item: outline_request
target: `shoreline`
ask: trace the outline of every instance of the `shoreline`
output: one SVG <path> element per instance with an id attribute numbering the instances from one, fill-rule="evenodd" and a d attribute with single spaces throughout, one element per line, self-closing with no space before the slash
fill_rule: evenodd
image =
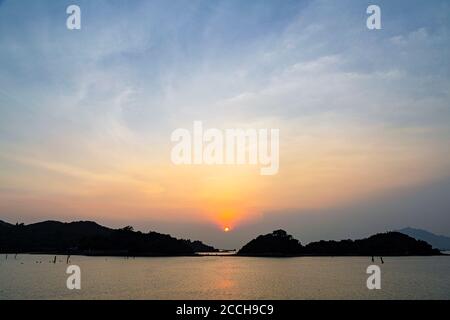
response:
<path id="1" fill-rule="evenodd" d="M 307 258 L 311 257 L 324 258 L 335 258 L 346 257 L 350 258 L 361 257 L 371 258 L 371 255 L 272 255 L 251 255 L 229 254 L 209 254 L 197 253 L 189 255 L 188 254 L 180 255 L 130 255 L 129 256 L 116 254 L 86 254 L 78 253 L 70 254 L 57 253 L 35 252 L 26 252 L 22 253 L 17 253 L 17 256 L 24 255 L 31 255 L 35 256 L 40 255 L 44 256 L 83 257 L 96 257 L 133 259 L 138 258 L 163 258 L 186 257 L 225 257 L 258 258 L 272 258 L 276 259 L 293 258 Z M 374 258 L 381 257 L 392 257 L 396 258 L 405 257 L 427 257 L 450 256 L 450 253 L 442 253 L 438 255 L 394 255 L 379 255 L 373 256 Z M 15 257 L 16 253 L 0 253 L 0 256 L 10 255 L 12 260 L 16 260 Z"/>

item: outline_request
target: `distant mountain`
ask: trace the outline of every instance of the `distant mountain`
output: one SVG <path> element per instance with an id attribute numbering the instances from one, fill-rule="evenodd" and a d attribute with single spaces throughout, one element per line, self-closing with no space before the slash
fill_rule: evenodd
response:
<path id="1" fill-rule="evenodd" d="M 283 230 L 277 230 L 270 234 L 260 236 L 246 244 L 238 253 L 238 255 L 251 256 L 403 256 L 416 255 L 421 256 L 441 254 L 439 250 L 432 249 L 431 245 L 423 241 L 415 239 L 399 232 L 390 232 L 374 235 L 368 238 L 359 240 L 325 241 L 314 242 L 302 247 L 300 242 L 289 235 Z"/>
<path id="2" fill-rule="evenodd" d="M 434 248 L 444 251 L 450 251 L 450 237 L 440 235 L 436 235 L 432 233 L 425 230 L 412 228 L 408 227 L 397 231 L 400 232 L 416 239 L 425 241 L 431 245 Z"/>
<path id="3" fill-rule="evenodd" d="M 132 256 L 157 256 L 180 255 L 193 255 L 197 250 L 204 251 L 214 251 L 213 247 L 208 246 L 199 241 L 181 240 L 155 232 L 143 233 L 134 231 L 132 227 L 126 227 L 122 229 L 113 229 L 102 226 L 94 222 L 84 221 L 65 223 L 54 221 L 47 221 L 28 225 L 20 224 L 13 225 L 1 221 L 0 226 L 0 252 L 19 253 L 41 253 L 64 254 L 107 255 Z"/>

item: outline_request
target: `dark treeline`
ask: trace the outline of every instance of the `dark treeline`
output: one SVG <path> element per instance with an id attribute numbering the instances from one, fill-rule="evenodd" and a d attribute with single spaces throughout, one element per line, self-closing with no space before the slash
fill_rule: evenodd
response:
<path id="1" fill-rule="evenodd" d="M 0 252 L 7 253 L 39 253 L 126 256 L 168 256 L 193 255 L 197 252 L 214 252 L 219 251 L 198 241 L 194 241 L 179 239 L 155 232 L 144 233 L 134 230 L 130 226 L 120 229 L 113 229 L 102 226 L 94 222 L 79 222 L 65 223 L 53 221 L 42 222 L 28 225 L 20 224 L 14 225 L 0 221 Z M 399 232 L 392 232 L 377 234 L 365 239 L 357 240 L 327 241 L 312 242 L 305 246 L 283 230 L 277 230 L 272 233 L 260 236 L 243 246 L 237 255 L 246 256 L 389 256 L 424 255 L 439 255 L 441 251 L 434 249 L 425 241 L 417 240 Z"/>
<path id="2" fill-rule="evenodd" d="M 304 246 L 296 239 L 289 235 L 283 230 L 277 230 L 270 234 L 262 235 L 251 241 L 242 248 L 237 255 L 250 256 L 380 256 L 437 255 L 441 254 L 439 250 L 433 249 L 431 245 L 423 241 L 417 240 L 399 232 L 390 232 L 374 235 L 368 238 L 359 240 L 325 241 L 313 242 Z"/>
<path id="3" fill-rule="evenodd" d="M 29 225 L 19 224 L 14 225 L 0 221 L 0 252 L 9 253 L 45 253 L 68 254 L 103 255 L 138 256 L 162 256 L 193 255 L 197 252 L 209 252 L 218 250 L 199 241 L 181 240 L 167 235 L 154 232 L 144 233 L 134 231 L 132 227 L 127 227 L 120 229 L 112 229 L 99 225 L 94 222 L 80 222 L 64 223 L 53 221 L 48 221 Z"/>

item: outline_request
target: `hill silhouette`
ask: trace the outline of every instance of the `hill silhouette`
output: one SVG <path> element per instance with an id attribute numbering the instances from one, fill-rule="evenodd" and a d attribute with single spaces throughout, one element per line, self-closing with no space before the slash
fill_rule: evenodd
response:
<path id="1" fill-rule="evenodd" d="M 377 234 L 365 239 L 357 240 L 325 241 L 313 242 L 303 247 L 300 242 L 289 235 L 283 230 L 277 230 L 270 234 L 262 235 L 251 241 L 240 249 L 237 255 L 250 256 L 401 256 L 416 255 L 421 256 L 441 254 L 439 250 L 434 249 L 426 241 L 417 240 L 399 232 L 390 232 Z"/>
<path id="2" fill-rule="evenodd" d="M 197 252 L 217 252 L 218 250 L 199 241 L 177 239 L 169 235 L 153 232 L 143 233 L 135 230 L 130 226 L 119 229 L 111 229 L 90 221 L 84 221 L 65 223 L 54 221 L 46 221 L 28 225 L 20 224 L 12 224 L 0 221 L 0 252 L 7 253 L 37 253 L 60 254 L 104 255 L 115 256 L 166 256 L 193 255 Z M 390 232 L 377 234 L 365 239 L 356 240 L 324 241 L 313 242 L 304 246 L 296 239 L 283 230 L 277 230 L 269 234 L 259 236 L 242 247 L 237 254 L 243 256 L 380 256 L 437 255 L 441 254 L 439 250 L 433 249 L 431 245 L 424 241 L 418 240 L 399 232 Z"/>
<path id="3" fill-rule="evenodd" d="M 259 236 L 243 246 L 241 250 L 239 250 L 238 255 L 247 255 L 270 256 L 280 256 L 301 255 L 304 248 L 299 241 L 295 239 L 284 230 L 277 230 L 273 232 L 274 233 Z"/>
<path id="4" fill-rule="evenodd" d="M 425 230 L 412 228 L 408 227 L 397 231 L 404 234 L 405 234 L 416 239 L 425 241 L 430 244 L 434 248 L 444 251 L 446 250 L 450 250 L 450 237 L 439 235 L 434 234 Z"/>
<path id="5" fill-rule="evenodd" d="M 94 222 L 84 221 L 65 223 L 54 221 L 47 221 L 28 225 L 20 224 L 13 225 L 0 220 L 0 251 L 7 253 L 39 253 L 105 255 L 136 256 L 158 256 L 191 255 L 198 251 L 206 252 L 217 250 L 212 247 L 206 245 L 199 241 L 182 240 L 163 234 L 155 232 L 143 233 L 139 231 L 135 232 L 131 226 L 120 229 L 113 229 L 102 226 Z"/>

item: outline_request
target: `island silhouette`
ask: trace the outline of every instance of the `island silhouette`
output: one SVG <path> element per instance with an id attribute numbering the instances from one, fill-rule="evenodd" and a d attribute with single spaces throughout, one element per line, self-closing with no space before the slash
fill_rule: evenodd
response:
<path id="1" fill-rule="evenodd" d="M 304 246 L 296 239 L 283 230 L 277 230 L 269 234 L 262 235 L 252 240 L 243 247 L 237 254 L 241 256 L 342 256 L 409 256 L 413 255 L 417 256 L 440 255 L 440 251 L 432 248 L 432 246 L 424 241 L 415 239 L 399 232 L 389 232 L 377 234 L 361 240 L 321 241 L 309 243 L 308 245 Z"/>
<path id="2" fill-rule="evenodd" d="M 198 252 L 219 252 L 219 250 L 202 242 L 175 238 L 169 235 L 152 231 L 147 233 L 136 231 L 130 226 L 118 229 L 111 229 L 90 221 L 82 221 L 67 223 L 55 221 L 47 221 L 27 225 L 23 224 L 12 224 L 0 221 L 0 252 L 8 254 L 31 253 L 98 256 L 133 256 L 137 257 L 164 256 L 194 256 Z M 296 239 L 283 230 L 276 230 L 269 234 L 259 236 L 246 244 L 234 256 L 288 257 L 295 256 L 406 256 L 415 255 L 420 256 L 439 255 L 442 253 L 424 241 L 415 239 L 399 232 L 389 232 L 374 235 L 368 238 L 359 240 L 323 241 L 313 242 L 304 246 Z"/>
<path id="3" fill-rule="evenodd" d="M 97 256 L 168 256 L 193 255 L 197 252 L 214 252 L 218 250 L 199 241 L 177 239 L 169 235 L 153 232 L 143 233 L 139 231 L 134 231 L 133 227 L 129 226 L 119 229 L 111 229 L 90 221 L 84 221 L 65 223 L 54 221 L 47 221 L 26 225 L 17 223 L 15 225 L 0 221 L 0 252 L 7 253 L 75 254 Z"/>

